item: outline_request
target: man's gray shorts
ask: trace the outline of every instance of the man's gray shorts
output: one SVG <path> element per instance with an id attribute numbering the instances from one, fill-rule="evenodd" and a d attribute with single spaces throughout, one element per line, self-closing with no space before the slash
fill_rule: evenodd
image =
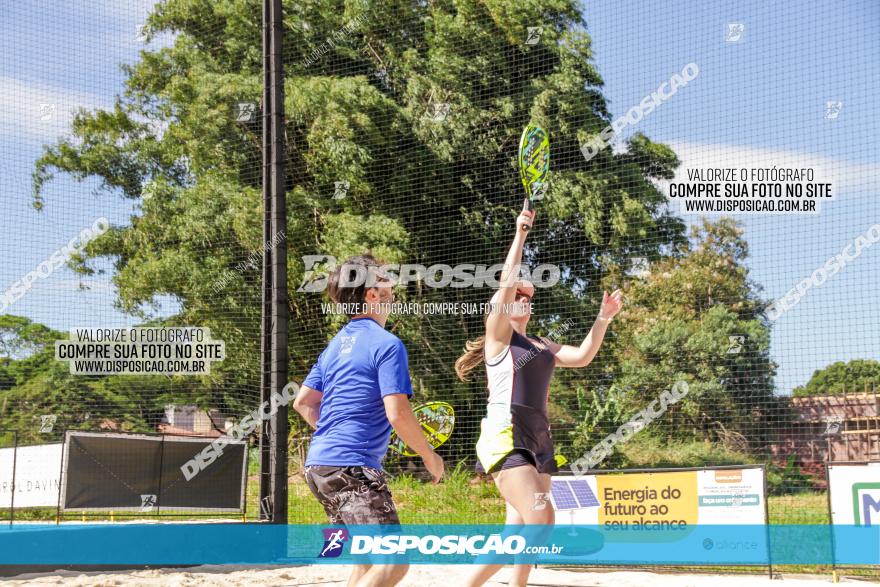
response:
<path id="1" fill-rule="evenodd" d="M 384 476 L 380 470 L 366 466 L 308 466 L 305 470 L 305 479 L 310 489 L 323 506 L 332 524 L 357 525 L 376 525 L 399 524 L 399 518 Z"/>

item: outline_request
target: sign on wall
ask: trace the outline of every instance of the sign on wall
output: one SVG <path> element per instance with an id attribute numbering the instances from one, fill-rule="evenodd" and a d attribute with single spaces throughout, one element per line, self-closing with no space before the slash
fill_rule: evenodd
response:
<path id="1" fill-rule="evenodd" d="M 58 501 L 61 471 L 62 443 L 49 444 L 0 449 L 0 508 L 56 507 Z M 15 491 L 13 500 L 13 467 L 15 471 Z"/>

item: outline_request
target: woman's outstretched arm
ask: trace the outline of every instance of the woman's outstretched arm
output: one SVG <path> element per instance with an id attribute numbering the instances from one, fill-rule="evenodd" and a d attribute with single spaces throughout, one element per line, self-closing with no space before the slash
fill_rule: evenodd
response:
<path id="1" fill-rule="evenodd" d="M 603 300 L 599 314 L 590 331 L 579 346 L 561 345 L 548 341 L 551 351 L 555 354 L 557 366 L 568 368 L 579 368 L 587 366 L 596 355 L 604 339 L 610 320 L 622 309 L 622 294 L 621 290 L 615 290 L 610 296 L 607 292 L 603 292 Z"/>
<path id="2" fill-rule="evenodd" d="M 523 247 L 534 219 L 534 211 L 530 211 L 526 202 L 516 221 L 516 231 L 513 241 L 507 254 L 499 283 L 500 290 L 492 297 L 493 306 L 486 322 L 486 353 L 491 356 L 500 352 L 511 336 L 512 328 L 509 318 L 506 314 L 506 309 L 514 302 L 516 293 L 516 284 L 519 278 Z"/>

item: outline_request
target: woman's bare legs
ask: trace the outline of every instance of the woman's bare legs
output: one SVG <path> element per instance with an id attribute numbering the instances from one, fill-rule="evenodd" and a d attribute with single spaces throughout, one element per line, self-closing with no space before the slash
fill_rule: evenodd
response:
<path id="1" fill-rule="evenodd" d="M 357 583 L 366 572 L 368 572 L 372 565 L 353 565 L 351 574 L 347 583 L 347 587 L 355 587 Z"/>
<path id="2" fill-rule="evenodd" d="M 534 466 L 521 466 L 493 473 L 493 478 L 506 504 L 507 511 L 506 524 L 511 526 L 530 525 L 553 525 L 555 520 L 552 504 L 546 500 L 539 500 L 537 494 L 547 494 L 550 488 L 550 475 L 539 474 Z M 480 587 L 493 575 L 505 565 L 499 564 L 478 565 L 467 583 L 467 587 Z M 509 586 L 514 587 L 525 587 L 532 566 L 527 564 L 514 565 L 514 571 Z M 539 501 L 545 504 L 542 509 L 534 509 Z"/>
<path id="3" fill-rule="evenodd" d="M 553 525 L 555 521 L 555 513 L 551 502 L 546 497 L 550 490 L 551 479 L 549 474 L 539 474 L 539 480 L 541 487 L 540 493 L 545 494 L 541 496 L 532 495 L 532 502 L 529 508 L 533 510 L 537 507 L 543 507 L 543 510 L 535 510 L 545 514 L 546 521 L 542 522 L 534 521 L 523 521 L 519 523 L 532 524 L 540 524 Z M 526 587 L 529 575 L 533 567 L 532 564 L 518 564 L 513 566 L 513 573 L 509 585 L 519 587 Z M 509 503 L 506 507 L 510 508 Z M 532 468 L 530 467 L 521 467 L 524 468 Z"/>
<path id="4" fill-rule="evenodd" d="M 397 585 L 404 577 L 407 573 L 409 566 L 408 564 L 378 564 L 369 566 L 365 573 L 363 573 L 355 584 L 358 587 L 391 587 Z"/>

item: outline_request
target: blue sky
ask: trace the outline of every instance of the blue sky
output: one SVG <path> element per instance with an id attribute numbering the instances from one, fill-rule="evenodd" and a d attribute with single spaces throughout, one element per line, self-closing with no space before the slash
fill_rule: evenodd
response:
<path id="1" fill-rule="evenodd" d="M 45 211 L 38 213 L 31 207 L 30 174 L 44 144 L 51 144 L 65 134 L 76 108 L 110 108 L 125 79 L 119 63 L 135 61 L 143 44 L 137 40 L 137 26 L 143 22 L 151 3 L 134 0 L 122 2 L 81 0 L 19 4 L 5 7 L 0 18 L 0 126 L 0 230 L 4 259 L 0 269 L 0 291 L 21 278 L 98 218 L 105 217 L 113 224 L 126 224 L 135 206 L 98 189 L 98 182 L 90 180 L 80 183 L 62 174 L 47 185 Z M 64 267 L 45 279 L 38 280 L 30 291 L 7 310 L 62 330 L 78 326 L 124 326 L 134 321 L 114 310 L 114 293 L 107 274 L 81 279 Z M 41 104 L 54 104 L 54 111 L 45 116 Z"/>
<path id="2" fill-rule="evenodd" d="M 816 215 L 741 215 L 751 252 L 750 273 L 768 298 L 779 297 L 880 219 L 876 178 L 880 169 L 877 141 L 880 132 L 874 99 L 880 94 L 880 40 L 880 5 L 874 2 L 802 3 L 601 0 L 582 4 L 612 114 L 620 115 L 689 62 L 699 64 L 700 76 L 633 128 L 674 147 L 686 167 L 798 164 L 817 168 L 817 180 L 833 182 L 835 197 Z M 125 224 L 137 205 L 97 191 L 95 182 L 78 183 L 63 175 L 48 185 L 46 210 L 38 215 L 29 204 L 29 174 L 42 146 L 65 133 L 73 107 L 110 107 L 124 80 L 119 63 L 134 62 L 143 44 L 135 36 L 151 4 L 146 0 L 57 0 L 5 9 L 0 17 L 0 160 L 0 228 L 5 256 L 0 269 L 0 290 L 4 290 L 99 217 Z M 874 286 L 880 273 L 880 245 L 869 249 L 820 288 L 816 288 L 773 325 L 772 355 L 780 365 L 776 388 L 784 393 L 807 380 L 813 370 L 840 359 L 878 358 L 880 311 Z M 40 282 L 8 310 L 57 328 L 127 325 L 135 320 L 114 310 L 114 294 L 107 274 L 80 280 L 65 268 Z M 726 24 L 733 21 L 745 25 L 743 38 L 734 44 L 725 41 Z M 826 101 L 841 101 L 844 105 L 836 121 L 823 117 Z M 43 121 L 40 104 L 55 103 L 55 113 Z"/>
<path id="3" fill-rule="evenodd" d="M 752 279 L 765 287 L 763 296 L 773 299 L 782 295 L 880 219 L 878 124 L 875 101 L 880 93 L 880 39 L 880 4 L 873 2 L 726 2 L 601 0 L 582 2 L 598 68 L 605 81 L 604 93 L 614 116 L 622 114 L 690 61 L 700 65 L 699 76 L 638 124 L 635 129 L 674 147 L 683 162 L 679 175 L 688 167 L 782 165 L 797 163 L 817 169 L 817 181 L 832 181 L 835 197 L 816 215 L 739 215 L 751 253 L 749 264 Z M 821 287 L 812 289 L 798 304 L 773 324 L 771 354 L 779 366 L 776 388 L 784 393 L 805 382 L 814 370 L 835 361 L 859 358 L 880 358 L 880 298 L 875 289 L 880 277 L 880 245 L 870 248 Z M 726 23 L 742 23 L 745 28 L 740 42 L 725 42 Z M 843 101 L 842 111 L 836 121 L 824 118 L 825 101 Z"/>

